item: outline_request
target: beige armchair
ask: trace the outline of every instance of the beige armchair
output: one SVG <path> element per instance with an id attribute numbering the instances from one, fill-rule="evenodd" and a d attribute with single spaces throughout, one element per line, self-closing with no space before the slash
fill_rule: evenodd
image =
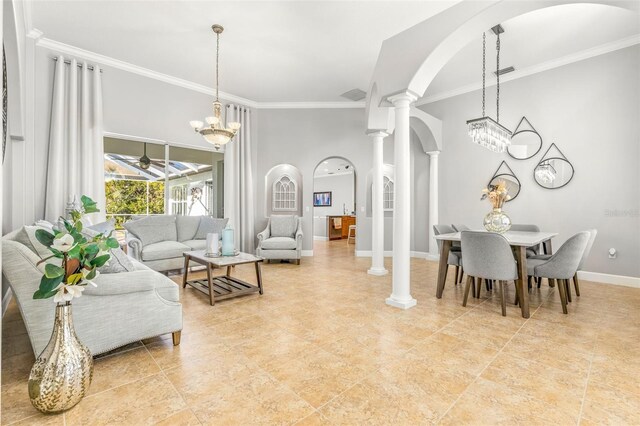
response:
<path id="1" fill-rule="evenodd" d="M 283 260 L 295 260 L 298 265 L 300 264 L 303 236 L 301 219 L 296 215 L 273 215 L 269 219 L 266 229 L 258 234 L 258 246 L 256 250 L 256 254 L 268 260 L 274 259 Z"/>

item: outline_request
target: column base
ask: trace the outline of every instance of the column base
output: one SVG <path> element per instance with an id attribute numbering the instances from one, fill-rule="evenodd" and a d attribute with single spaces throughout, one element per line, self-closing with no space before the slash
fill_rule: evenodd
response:
<path id="1" fill-rule="evenodd" d="M 371 275 L 378 276 L 383 276 L 388 274 L 388 270 L 384 269 L 386 268 L 381 268 L 373 267 L 369 269 L 368 269 L 367 273 Z"/>
<path id="2" fill-rule="evenodd" d="M 417 303 L 416 299 L 411 299 L 407 300 L 399 301 L 396 300 L 391 297 L 390 297 L 386 299 L 386 304 L 387 304 L 394 307 L 402 309 L 408 309 L 416 305 Z"/>

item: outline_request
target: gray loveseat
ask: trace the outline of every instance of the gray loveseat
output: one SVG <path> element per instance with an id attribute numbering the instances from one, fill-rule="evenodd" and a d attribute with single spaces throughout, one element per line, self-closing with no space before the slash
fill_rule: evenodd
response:
<path id="1" fill-rule="evenodd" d="M 124 226 L 127 231 L 126 241 L 128 254 L 153 270 L 162 272 L 172 270 L 181 269 L 184 264 L 183 252 L 197 250 L 204 250 L 206 245 L 206 234 L 211 233 L 219 233 L 219 238 L 229 219 L 220 219 L 203 216 L 159 215 L 139 218 L 125 223 Z"/>
<path id="2" fill-rule="evenodd" d="M 258 246 L 256 250 L 256 254 L 268 260 L 274 259 L 285 260 L 295 260 L 297 264 L 300 264 L 303 236 L 301 219 L 296 215 L 273 215 L 269 219 L 266 229 L 258 234 Z"/>
<path id="3" fill-rule="evenodd" d="M 130 343 L 168 333 L 173 333 L 174 344 L 179 344 L 182 325 L 182 306 L 179 300 L 179 286 L 163 275 L 150 269 L 138 262 L 131 260 L 126 264 L 130 271 L 115 273 L 102 273 L 94 280 L 98 287 L 87 286 L 81 297 L 73 300 L 73 322 L 78 335 L 94 356 Z M 55 315 L 55 304 L 52 299 L 34 300 L 31 295 L 38 289 L 45 264 L 39 265 L 44 246 L 35 249 L 36 242 L 26 240 L 23 228 L 2 237 L 2 269 L 3 281 L 9 285 L 16 300 L 26 327 L 35 356 L 39 355 L 50 339 Z M 109 263 L 119 262 L 115 257 Z"/>

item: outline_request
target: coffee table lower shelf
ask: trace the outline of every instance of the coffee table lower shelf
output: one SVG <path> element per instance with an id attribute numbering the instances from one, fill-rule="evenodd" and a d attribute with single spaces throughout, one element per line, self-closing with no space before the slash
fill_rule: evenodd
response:
<path id="1" fill-rule="evenodd" d="M 223 300 L 243 295 L 261 292 L 259 287 L 251 284 L 239 279 L 225 275 L 225 276 L 212 277 L 212 287 L 215 301 Z M 209 286 L 207 278 L 202 279 L 190 280 L 185 283 L 186 284 L 203 293 L 209 296 Z"/>

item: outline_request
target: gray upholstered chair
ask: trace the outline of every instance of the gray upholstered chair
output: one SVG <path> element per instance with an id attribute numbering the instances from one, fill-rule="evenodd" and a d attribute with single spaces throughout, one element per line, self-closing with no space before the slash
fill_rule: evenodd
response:
<path id="1" fill-rule="evenodd" d="M 466 306 L 470 287 L 474 286 L 474 296 L 476 289 L 475 280 L 488 279 L 499 281 L 500 285 L 502 311 L 502 315 L 506 317 L 505 285 L 507 281 L 515 281 L 518 277 L 518 271 L 516 261 L 509 243 L 502 235 L 495 233 L 468 231 L 462 231 L 462 248 L 467 276 L 463 305 Z M 480 294 L 480 282 L 478 281 L 478 295 Z"/>
<path id="2" fill-rule="evenodd" d="M 276 259 L 283 260 L 295 260 L 298 265 L 300 264 L 303 238 L 302 225 L 301 219 L 296 215 L 274 215 L 270 217 L 265 230 L 258 234 L 258 246 L 256 250 L 256 254 L 268 260 Z"/>
<path id="3" fill-rule="evenodd" d="M 563 313 L 567 314 L 567 304 L 569 288 L 569 282 L 577 272 L 590 239 L 591 235 L 590 231 L 583 231 L 578 233 L 567 240 L 560 248 L 557 252 L 547 259 L 539 259 L 533 258 L 527 260 L 527 271 L 528 275 L 548 279 L 550 284 L 554 281 L 558 281 L 558 287 L 562 305 Z"/>
<path id="4" fill-rule="evenodd" d="M 447 263 L 448 264 L 444 278 L 445 282 L 449 264 L 450 265 L 455 266 L 455 284 L 462 282 L 462 278 L 464 274 L 464 269 L 463 269 L 461 248 L 460 243 L 454 241 L 450 250 Z M 434 235 L 438 235 L 456 232 L 453 227 L 446 225 L 433 225 Z M 442 252 L 442 240 L 436 240 L 437 242 L 439 252 Z"/>
<path id="5" fill-rule="evenodd" d="M 509 231 L 522 232 L 540 232 L 540 228 L 536 225 L 532 224 L 512 224 Z M 527 257 L 534 256 L 540 254 L 540 245 L 536 246 L 527 248 L 526 253 Z"/>

